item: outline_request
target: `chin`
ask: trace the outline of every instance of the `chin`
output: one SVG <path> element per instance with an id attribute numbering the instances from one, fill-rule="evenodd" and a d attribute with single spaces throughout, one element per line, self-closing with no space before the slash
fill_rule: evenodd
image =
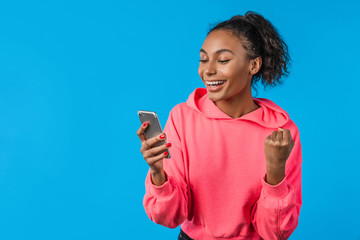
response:
<path id="1" fill-rule="evenodd" d="M 207 95 L 209 99 L 215 102 L 219 101 L 223 98 L 220 96 L 216 93 L 207 92 Z"/>

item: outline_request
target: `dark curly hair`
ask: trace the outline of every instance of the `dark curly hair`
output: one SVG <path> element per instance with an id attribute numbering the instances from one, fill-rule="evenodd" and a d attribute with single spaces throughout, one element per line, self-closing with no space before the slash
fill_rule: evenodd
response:
<path id="1" fill-rule="evenodd" d="M 283 84 L 280 77 L 289 75 L 288 67 L 290 64 L 290 57 L 288 53 L 288 47 L 274 26 L 266 19 L 261 15 L 253 11 L 249 11 L 244 14 L 244 16 L 238 15 L 234 16 L 228 20 L 219 23 L 215 26 L 211 25 L 208 34 L 215 30 L 227 30 L 240 39 L 243 46 L 247 53 L 249 59 L 254 59 L 257 57 L 262 57 L 262 65 L 258 73 L 253 76 L 251 86 L 254 87 L 260 79 L 265 89 L 269 86 L 273 87 L 279 84 Z"/>

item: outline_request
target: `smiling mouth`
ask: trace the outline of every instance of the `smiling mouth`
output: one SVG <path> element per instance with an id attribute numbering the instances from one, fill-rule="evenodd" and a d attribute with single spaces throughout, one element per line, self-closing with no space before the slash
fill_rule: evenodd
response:
<path id="1" fill-rule="evenodd" d="M 225 83 L 227 81 L 223 80 L 218 80 L 220 81 L 205 81 L 206 85 L 208 85 L 210 87 L 216 87 L 221 85 Z"/>

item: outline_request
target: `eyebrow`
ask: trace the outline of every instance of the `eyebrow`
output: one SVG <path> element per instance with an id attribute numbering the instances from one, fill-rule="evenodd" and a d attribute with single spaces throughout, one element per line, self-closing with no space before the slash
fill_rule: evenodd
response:
<path id="1" fill-rule="evenodd" d="M 227 49 L 220 49 L 215 52 L 217 54 L 224 52 L 229 52 L 234 55 L 235 55 L 231 50 Z M 202 52 L 206 54 L 208 53 L 203 49 L 201 47 L 200 52 Z"/>

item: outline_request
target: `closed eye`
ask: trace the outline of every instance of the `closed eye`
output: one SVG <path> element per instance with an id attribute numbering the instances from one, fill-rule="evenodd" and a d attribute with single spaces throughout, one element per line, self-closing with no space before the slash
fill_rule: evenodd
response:
<path id="1" fill-rule="evenodd" d="M 225 63 L 231 60 L 229 59 L 227 60 L 222 60 L 222 61 L 220 60 L 217 62 L 221 63 Z M 198 60 L 203 63 L 208 62 L 208 60 Z"/>

